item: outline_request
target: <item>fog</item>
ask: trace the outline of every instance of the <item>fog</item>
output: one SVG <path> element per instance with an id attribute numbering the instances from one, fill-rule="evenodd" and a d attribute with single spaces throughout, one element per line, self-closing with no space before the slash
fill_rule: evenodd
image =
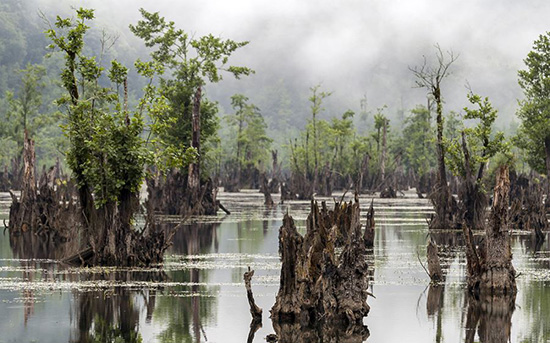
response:
<path id="1" fill-rule="evenodd" d="M 271 117 L 275 106 L 273 95 L 285 87 L 290 98 L 292 108 L 301 125 L 307 116 L 309 87 L 321 83 L 323 89 L 335 92 L 327 101 L 324 117 L 339 115 L 349 108 L 358 112 L 360 98 L 366 95 L 370 111 L 387 104 L 386 112 L 391 119 L 400 110 L 409 110 L 417 104 L 426 104 L 426 90 L 414 88 L 414 78 L 409 68 L 422 63 L 424 55 L 433 62 L 435 43 L 459 56 L 451 69 L 452 75 L 444 81 L 443 90 L 446 111 L 460 111 L 466 104 L 467 82 L 477 94 L 489 97 L 501 114 L 500 125 L 506 125 L 513 120 L 521 90 L 517 84 L 517 70 L 523 68 L 523 61 L 536 38 L 547 30 L 550 2 L 538 0 L 528 2 L 456 0 L 447 1 L 425 0 L 403 1 L 390 0 L 342 1 L 268 1 L 264 0 L 208 1 L 119 0 L 111 2 L 94 0 L 78 1 L 52 1 L 40 0 L 36 6 L 53 15 L 55 10 L 81 6 L 95 8 L 99 24 L 118 34 L 140 54 L 144 52 L 143 44 L 129 33 L 128 25 L 139 20 L 138 8 L 142 7 L 150 11 L 160 11 L 167 19 L 175 21 L 177 26 L 198 36 L 209 33 L 236 40 L 247 40 L 251 43 L 239 51 L 230 62 L 254 68 L 256 74 L 236 82 L 228 76 L 220 84 L 207 86 L 209 96 L 219 101 L 227 112 L 228 97 L 237 92 L 245 94 L 264 111 L 264 115 Z"/>

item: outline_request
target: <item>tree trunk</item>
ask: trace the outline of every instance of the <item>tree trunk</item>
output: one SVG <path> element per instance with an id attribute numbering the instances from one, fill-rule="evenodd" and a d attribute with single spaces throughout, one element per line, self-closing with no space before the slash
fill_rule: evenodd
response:
<path id="1" fill-rule="evenodd" d="M 493 207 L 491 214 L 491 224 L 487 226 L 484 244 L 477 248 L 473 241 L 473 236 L 470 228 L 464 227 L 464 235 L 466 244 L 468 288 L 471 293 L 486 296 L 515 296 L 516 292 L 515 272 L 512 262 L 512 256 L 510 242 L 510 232 L 508 222 L 509 190 L 510 184 L 507 167 L 501 167 L 498 172 L 494 193 Z"/>
<path id="2" fill-rule="evenodd" d="M 387 148 L 386 143 L 387 129 L 387 120 L 385 119 L 384 118 L 384 122 L 382 134 L 382 151 L 381 155 L 380 164 L 381 182 L 384 182 L 386 177 L 385 168 L 386 152 Z"/>
<path id="3" fill-rule="evenodd" d="M 546 179 L 547 190 L 546 207 L 550 207 L 550 180 L 549 182 L 550 176 L 550 136 L 549 136 L 547 137 L 546 137 L 544 142 L 545 148 L 545 157 L 546 169 L 547 181 Z"/>
<path id="4" fill-rule="evenodd" d="M 192 124 L 192 138 L 191 147 L 195 148 L 197 153 L 196 161 L 189 164 L 188 179 L 188 189 L 191 203 L 195 203 L 199 197 L 200 183 L 200 165 L 201 161 L 200 148 L 200 105 L 202 93 L 200 85 L 196 90 L 193 101 Z"/>
<path id="5" fill-rule="evenodd" d="M 370 308 L 367 304 L 368 275 L 366 257 L 366 250 L 361 233 L 359 202 L 353 203 L 336 203 L 335 212 L 331 213 L 325 207 L 320 211 L 317 203 L 312 203 L 312 208 L 306 222 L 307 232 L 303 238 L 297 231 L 293 220 L 288 214 L 283 217 L 283 224 L 279 233 L 279 250 L 282 261 L 280 285 L 275 304 L 271 310 L 272 319 L 276 325 L 283 322 L 296 323 L 303 327 L 313 323 L 328 326 L 340 324 L 361 327 L 363 319 L 368 313 Z M 349 237 L 346 241 L 342 252 L 338 257 L 335 252 L 335 245 L 338 232 L 350 232 Z"/>
<path id="6" fill-rule="evenodd" d="M 369 248 L 372 248 L 374 244 L 375 232 L 375 226 L 374 213 L 373 200 L 371 200 L 371 203 L 369 209 L 367 213 L 366 224 L 364 235 L 365 246 Z"/>
<path id="7" fill-rule="evenodd" d="M 437 128 L 437 151 L 438 165 L 437 186 L 434 191 L 430 194 L 430 198 L 434 206 L 435 211 L 435 215 L 430 222 L 430 229 L 448 229 L 453 227 L 453 213 L 455 209 L 454 199 L 451 194 L 448 186 L 446 176 L 445 153 L 443 139 L 443 118 L 440 91 L 438 86 L 433 89 L 432 95 L 434 95 L 437 106 L 437 114 L 436 118 Z"/>

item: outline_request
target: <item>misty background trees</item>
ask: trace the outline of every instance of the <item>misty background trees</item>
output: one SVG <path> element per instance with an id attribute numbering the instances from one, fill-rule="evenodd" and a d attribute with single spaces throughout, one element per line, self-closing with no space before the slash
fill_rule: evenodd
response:
<path id="1" fill-rule="evenodd" d="M 461 126 L 474 127 L 475 120 L 463 120 L 461 108 L 467 105 L 465 83 L 490 96 L 493 107 L 500 110 L 494 126 L 511 137 L 518 125 L 514 116 L 521 93 L 516 74 L 534 36 L 540 34 L 540 19 L 535 16 L 530 25 L 515 30 L 516 44 L 507 43 L 521 48 L 505 49 L 500 38 L 486 39 L 482 34 L 484 27 L 467 29 L 456 24 L 445 34 L 430 33 L 428 28 L 408 30 L 413 20 L 403 15 L 407 8 L 379 7 L 369 11 L 359 5 L 354 9 L 341 9 L 348 14 L 353 11 L 373 20 L 367 24 L 357 16 L 351 16 L 342 30 L 350 35 L 347 40 L 337 32 L 329 32 L 328 28 L 342 23 L 340 17 L 327 17 L 323 23 L 327 30 L 311 30 L 321 24 L 309 19 L 300 26 L 277 28 L 273 24 L 290 16 L 312 18 L 310 3 L 301 8 L 285 5 L 269 16 L 262 10 L 229 12 L 207 28 L 196 26 L 191 14 L 203 18 L 218 14 L 221 8 L 193 8 L 178 15 L 179 4 L 167 13 L 166 23 L 181 16 L 189 24 L 189 42 L 200 37 L 217 38 L 217 32 L 234 32 L 236 41 L 251 41 L 245 52 L 235 50 L 231 63 L 248 66 L 258 72 L 238 82 L 228 78 L 219 84 L 211 83 L 202 98 L 200 109 L 201 131 L 201 166 L 206 174 L 221 179 L 251 166 L 259 172 L 271 170 L 270 150 L 278 151 L 278 159 L 287 177 L 295 169 L 316 183 L 314 192 L 330 194 L 330 187 L 345 188 L 361 182 L 361 187 L 382 190 L 384 179 L 395 173 L 414 175 L 420 188 L 420 179 L 435 166 L 433 142 L 437 109 L 421 90 L 413 88 L 415 80 L 408 68 L 417 64 L 421 56 L 433 56 L 433 43 L 440 40 L 444 51 L 451 48 L 461 54 L 444 86 L 442 100 L 443 136 L 450 141 L 460 137 Z M 50 165 L 60 156 L 63 163 L 67 143 L 58 126 L 64 123 L 52 103 L 59 95 L 59 74 L 63 66 L 61 55 L 53 54 L 46 58 L 43 17 L 52 19 L 56 14 L 70 14 L 70 0 L 55 5 L 39 0 L 22 3 L 9 0 L 0 7 L 6 34 L 1 39 L 3 72 L 0 82 L 2 129 L 1 163 L 6 166 L 19 155 L 21 140 L 17 132 L 28 116 L 29 128 L 36 141 L 38 165 Z M 157 142 L 157 151 L 167 165 L 184 165 L 193 159 L 193 152 L 187 149 L 191 144 L 192 104 L 197 88 L 187 89 L 179 83 L 175 65 L 157 53 L 157 68 L 166 68 L 163 81 L 147 84 L 147 79 L 138 77 L 138 68 L 132 67 L 135 59 L 148 60 L 154 43 L 144 44 L 134 25 L 134 35 L 128 25 L 139 23 L 138 4 L 121 2 L 109 9 L 98 4 L 98 17 L 86 41 L 86 52 L 102 52 L 104 62 L 114 57 L 129 68 L 127 101 L 130 106 L 137 105 L 147 86 L 155 87 L 166 103 L 164 110 L 146 116 L 145 121 L 154 124 L 152 131 L 143 133 L 144 138 Z M 246 97 L 250 121 L 244 127 L 232 100 L 234 93 Z M 460 32 L 480 32 L 469 41 L 451 39 Z M 384 27 L 382 21 L 389 16 L 403 19 L 403 24 Z M 320 53 L 322 39 L 336 48 Z M 239 17 L 250 19 L 235 26 L 230 20 Z M 287 32 L 293 32 L 284 39 L 273 39 Z M 150 7 L 163 10 L 165 5 L 160 3 Z M 324 13 L 327 8 L 317 8 L 312 13 Z M 433 10 L 444 13 L 444 7 L 435 6 Z M 516 161 L 519 167 L 526 167 L 521 158 Z M 519 18 L 528 12 L 518 11 Z M 479 7 L 480 13 L 485 10 L 484 4 Z M 331 177 L 329 184 L 321 179 Z M 388 34 L 380 34 L 382 27 Z"/>

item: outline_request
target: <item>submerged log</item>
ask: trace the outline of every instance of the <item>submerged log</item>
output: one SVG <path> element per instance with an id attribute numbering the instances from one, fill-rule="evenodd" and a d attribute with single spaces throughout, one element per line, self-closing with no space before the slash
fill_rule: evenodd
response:
<path id="1" fill-rule="evenodd" d="M 497 181 L 495 186 L 490 225 L 487 226 L 485 240 L 478 248 L 474 244 L 472 231 L 468 226 L 463 228 L 466 246 L 468 290 L 473 294 L 487 296 L 515 295 L 517 291 L 515 277 L 515 272 L 512 262 L 512 257 L 510 241 L 510 233 L 508 215 L 509 193 L 510 183 L 508 173 L 508 169 L 505 165 L 497 171 Z"/>
<path id="2" fill-rule="evenodd" d="M 328 214 L 321 212 L 317 203 L 312 201 L 312 208 L 307 220 L 307 233 L 303 238 L 297 231 L 292 218 L 286 214 L 279 232 L 279 250 L 282 262 L 280 284 L 275 304 L 271 310 L 271 316 L 274 323 L 286 322 L 299 324 L 303 326 L 319 324 L 362 326 L 362 320 L 368 313 L 370 308 L 367 303 L 368 275 L 365 246 L 361 232 L 359 203 L 356 196 L 356 202 L 340 203 L 336 205 L 343 217 L 333 216 L 334 220 L 330 223 Z M 338 231 L 349 223 L 350 233 L 340 255 L 336 255 L 335 246 Z"/>

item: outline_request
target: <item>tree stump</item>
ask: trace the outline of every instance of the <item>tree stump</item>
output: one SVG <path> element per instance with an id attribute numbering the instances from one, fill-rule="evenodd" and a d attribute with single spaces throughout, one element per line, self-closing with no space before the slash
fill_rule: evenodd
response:
<path id="1" fill-rule="evenodd" d="M 443 280 L 443 274 L 438 254 L 438 248 L 436 244 L 431 240 L 430 240 L 427 247 L 427 253 L 428 271 L 430 278 L 432 282 L 438 282 Z"/>
<path id="2" fill-rule="evenodd" d="M 508 214 L 509 194 L 510 183 L 507 166 L 502 166 L 497 173 L 497 181 L 495 185 L 490 225 L 487 226 L 485 239 L 478 249 L 474 244 L 471 228 L 464 226 L 464 232 L 466 247 L 468 288 L 471 294 L 490 296 L 515 295 L 517 290 L 515 279 L 516 275 L 512 262 L 512 256 L 510 242 L 510 234 Z"/>
<path id="3" fill-rule="evenodd" d="M 375 230 L 374 210 L 373 205 L 373 200 L 371 200 L 371 203 L 369 209 L 367 213 L 366 228 L 365 226 L 364 238 L 365 246 L 369 248 L 372 248 L 374 244 Z"/>
<path id="4" fill-rule="evenodd" d="M 271 308 L 271 316 L 274 323 L 284 322 L 295 323 L 304 326 L 316 324 L 337 325 L 357 325 L 362 327 L 362 320 L 368 313 L 370 308 L 367 303 L 368 275 L 366 256 L 366 250 L 361 231 L 359 203 L 356 196 L 355 203 L 337 203 L 341 216 L 332 216 L 322 212 L 316 202 L 312 202 L 312 207 L 306 223 L 307 233 L 303 238 L 297 231 L 292 218 L 286 214 L 279 232 L 279 250 L 282 262 L 280 282 L 280 286 L 275 305 Z M 337 255 L 335 248 L 338 230 L 343 229 L 348 224 L 350 228 L 350 234 L 345 243 L 341 254 Z"/>

